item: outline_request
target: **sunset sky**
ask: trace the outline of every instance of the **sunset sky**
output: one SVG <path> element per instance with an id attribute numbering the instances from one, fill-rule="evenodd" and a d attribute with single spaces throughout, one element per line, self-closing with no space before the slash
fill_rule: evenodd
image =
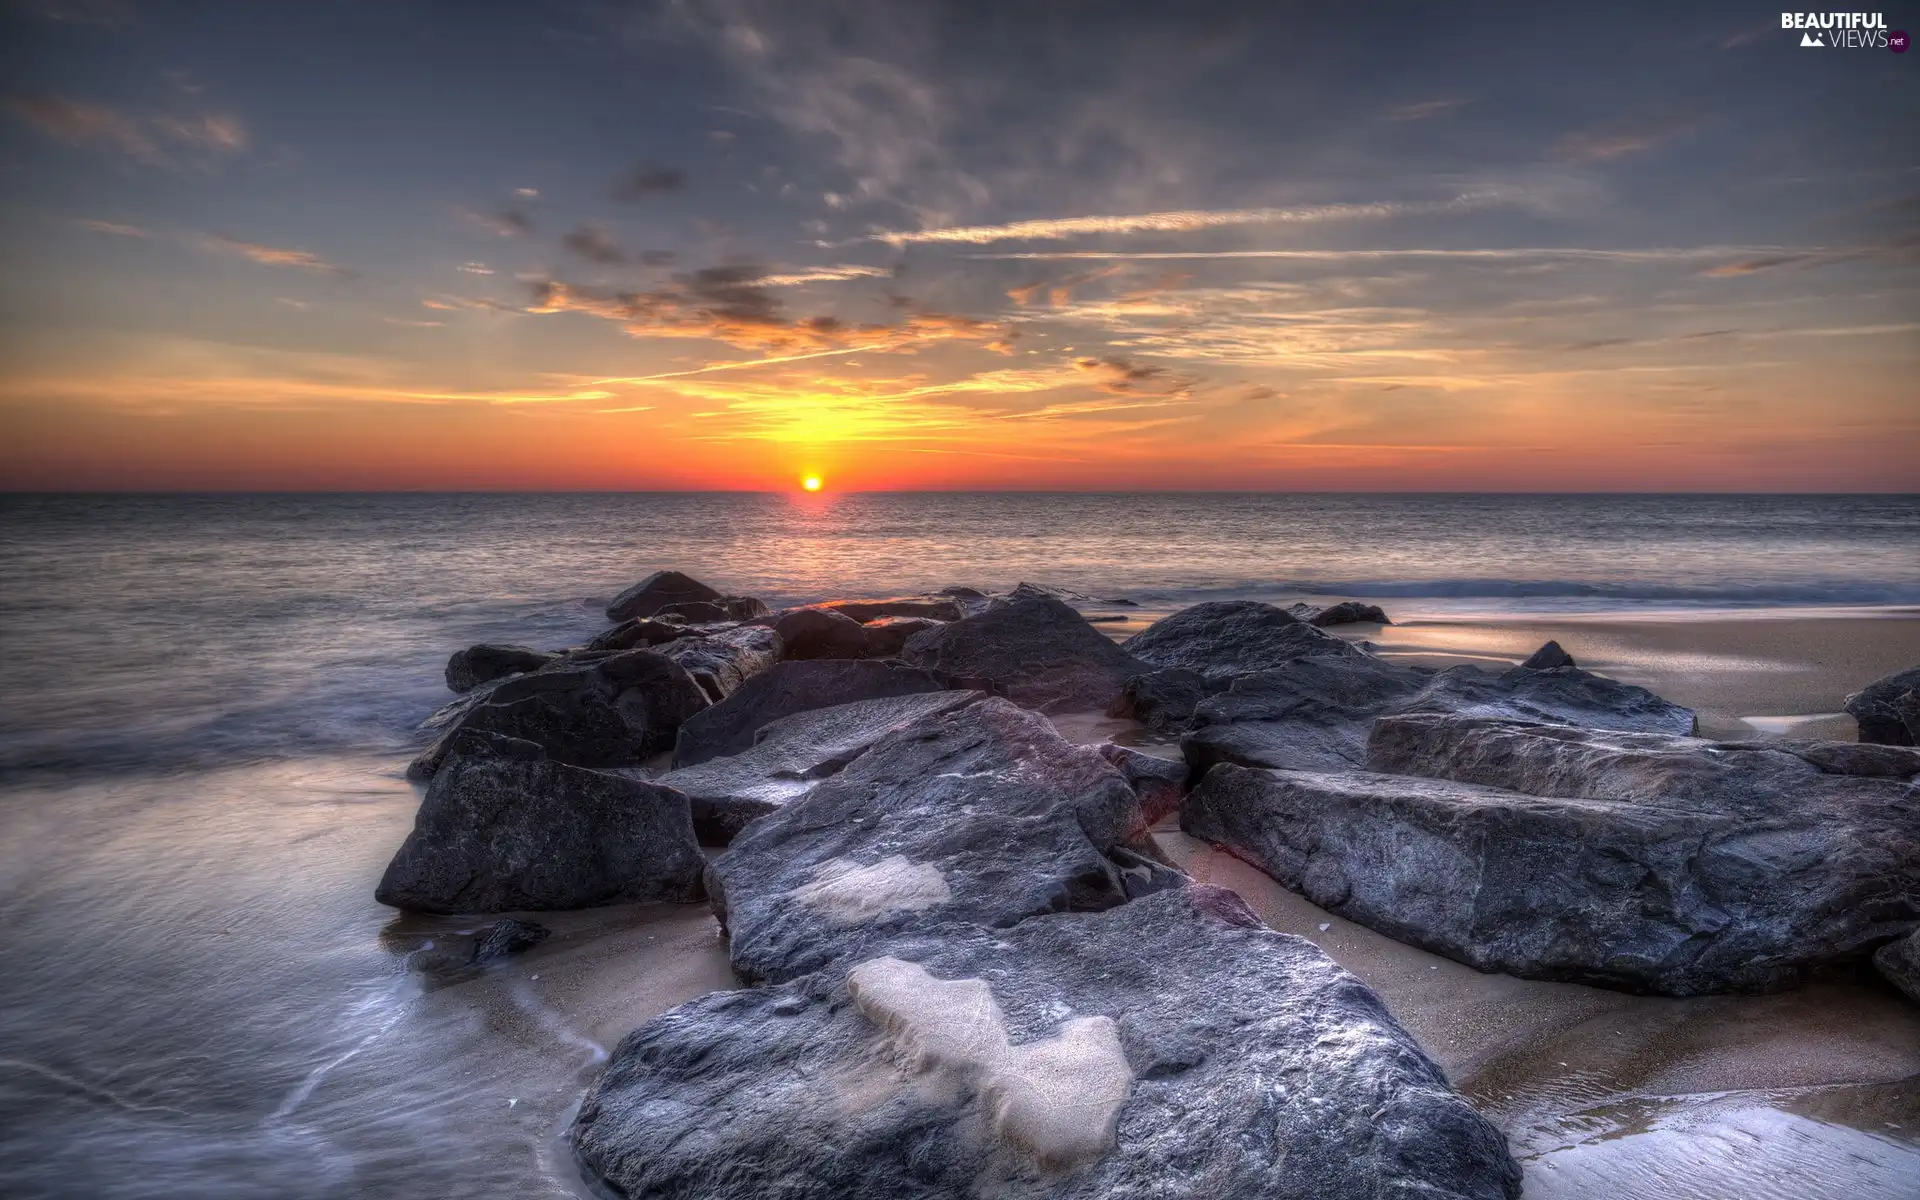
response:
<path id="1" fill-rule="evenodd" d="M 0 488 L 792 488 L 817 473 L 829 488 L 1142 488 L 1580 490 L 1920 490 L 1920 54 L 1801 47 L 1772 6 L 1730 5 L 1404 5 L 1013 3 L 160 3 L 155 0 L 34 0 L 1 14 Z M 1920 29 L 1920 7 L 1886 12 L 1889 27 Z"/>

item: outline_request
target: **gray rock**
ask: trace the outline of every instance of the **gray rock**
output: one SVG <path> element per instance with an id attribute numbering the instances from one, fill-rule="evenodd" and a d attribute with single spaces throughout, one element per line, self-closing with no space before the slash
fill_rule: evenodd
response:
<path id="1" fill-rule="evenodd" d="M 1384 610 L 1379 606 L 1355 601 L 1344 601 L 1322 608 L 1305 604 L 1298 604 L 1290 607 L 1289 611 L 1303 620 L 1321 628 L 1353 624 L 1392 624 Z"/>
<path id="2" fill-rule="evenodd" d="M 868 622 L 865 627 L 869 657 L 897 657 L 903 652 L 906 642 L 918 633 L 941 627 L 944 622 L 926 618 L 904 617 L 881 617 Z"/>
<path id="3" fill-rule="evenodd" d="M 1853 760 L 1787 744 L 1721 743 L 1682 737 L 1418 713 L 1379 719 L 1373 727 L 1367 772 L 1338 774 L 1215 767 L 1182 805 L 1183 828 L 1233 851 L 1320 905 L 1376 930 L 1486 970 L 1674 995 L 1771 990 L 1795 985 L 1812 972 L 1863 960 L 1875 945 L 1920 923 L 1920 794 L 1876 761 L 1871 775 L 1833 773 Z"/>
<path id="4" fill-rule="evenodd" d="M 1519 665 L 1523 668 L 1533 670 L 1549 670 L 1577 667 L 1576 661 L 1554 640 L 1549 640 Z"/>
<path id="5" fill-rule="evenodd" d="M 1159 732 L 1183 730 L 1189 725 L 1199 704 L 1208 697 L 1227 690 L 1229 678 L 1211 679 L 1197 671 L 1186 668 L 1168 668 L 1130 677 L 1125 683 L 1121 694 L 1109 709 L 1109 715 L 1134 719 Z"/>
<path id="6" fill-rule="evenodd" d="M 1916 1004 L 1920 1004 L 1920 930 L 1908 936 L 1894 940 L 1880 947 L 1874 954 L 1873 963 L 1880 974 Z"/>
<path id="7" fill-rule="evenodd" d="M 639 617 L 650 617 L 673 605 L 689 602 L 717 602 L 725 599 L 720 592 L 678 571 L 667 570 L 656 572 L 624 591 L 607 606 L 606 614 L 611 621 L 620 622 Z"/>
<path id="8" fill-rule="evenodd" d="M 390 863 L 375 893 L 380 903 L 416 912 L 455 913 L 568 909 L 616 903 L 700 899 L 704 861 L 695 840 L 686 797 L 668 788 L 550 760 L 535 743 L 466 731 L 429 785 L 413 828 Z"/>
<path id="9" fill-rule="evenodd" d="M 1214 679 L 1270 669 L 1307 655 L 1355 656 L 1362 653 L 1340 638 L 1324 632 L 1276 606 L 1254 601 L 1216 601 L 1195 605 L 1168 616 L 1122 643 L 1125 651 L 1158 668 L 1184 668 Z"/>
<path id="10" fill-rule="evenodd" d="M 935 670 L 964 685 L 981 687 L 1007 696 L 1023 706 L 1049 712 L 1109 709 L 1130 676 L 1143 672 L 1143 664 L 1091 626 L 1077 611 L 1058 599 L 1039 597 L 997 605 L 973 616 L 918 633 L 909 639 L 900 657 L 909 664 Z"/>
<path id="11" fill-rule="evenodd" d="M 1155 756 L 1108 741 L 1096 747 L 1097 751 L 1120 771 L 1134 791 L 1140 803 L 1142 820 L 1150 827 L 1177 810 L 1187 791 L 1190 772 L 1185 761 Z"/>
<path id="12" fill-rule="evenodd" d="M 885 617 L 906 617 L 948 621 L 959 620 L 963 614 L 959 603 L 951 597 L 933 596 L 929 597 L 900 597 L 877 599 L 840 600 L 823 603 L 819 607 L 842 613 L 852 619 L 863 623 Z"/>
<path id="13" fill-rule="evenodd" d="M 1920 745 L 1920 691 L 1906 691 L 1895 699 L 1893 706 L 1895 712 L 1907 729 L 1910 745 Z"/>
<path id="14" fill-rule="evenodd" d="M 693 716 L 679 727 L 673 762 L 675 769 L 693 766 L 719 756 L 739 753 L 752 747 L 759 731 L 773 722 L 798 712 L 865 700 L 946 690 L 945 681 L 930 672 L 891 662 L 819 659 L 782 662 L 751 678 L 721 702 Z"/>
<path id="15" fill-rule="evenodd" d="M 571 1134 L 584 1168 L 616 1194 L 660 1200 L 878 1200 L 980 1197 L 1183 1200 L 1260 1196 L 1304 1200 L 1381 1200 L 1386 1197 L 1514 1200 L 1521 1180 L 1500 1133 L 1465 1103 L 1372 991 L 1303 939 L 1266 930 L 1231 892 L 1198 885 L 1153 895 L 1103 913 L 1047 915 L 1003 929 L 958 929 L 875 944 L 860 965 L 789 985 L 711 994 L 659 1016 L 623 1040 L 582 1104 Z"/>
<path id="16" fill-rule="evenodd" d="M 781 659 L 783 648 L 779 635 L 771 628 L 754 625 L 707 632 L 702 636 L 685 638 L 657 647 L 656 652 L 680 665 L 698 685 L 711 703 L 718 703 L 730 695 L 750 678 L 768 669 Z"/>
<path id="17" fill-rule="evenodd" d="M 556 660 L 559 655 L 516 645 L 481 644 L 453 653 L 444 669 L 448 688 L 457 693 L 465 693 L 482 684 L 511 675 L 536 670 Z"/>
<path id="18" fill-rule="evenodd" d="M 624 651 L 597 661 L 559 664 L 501 681 L 473 702 L 446 710 L 438 738 L 408 767 L 409 778 L 431 778 L 462 731 L 487 732 L 536 743 L 551 759 L 588 767 L 631 766 L 671 747 L 682 722 L 708 706 L 708 693 L 676 659 L 662 652 L 665 648 Z"/>
<path id="19" fill-rule="evenodd" d="M 635 618 L 624 621 L 595 637 L 583 648 L 587 653 L 612 652 L 663 644 L 689 635 L 684 625 L 647 618 Z"/>
<path id="20" fill-rule="evenodd" d="M 815 608 L 799 608 L 783 614 L 772 624 L 786 648 L 786 658 L 796 660 L 823 659 L 859 659 L 872 657 L 867 630 L 859 621 L 831 609 Z"/>
<path id="21" fill-rule="evenodd" d="M 748 823 L 808 793 L 822 781 L 838 773 L 888 733 L 929 716 L 974 702 L 979 692 L 927 691 L 806 710 L 773 721 L 756 731 L 754 744 L 742 751 L 669 772 L 656 781 L 688 794 L 696 834 L 703 845 L 726 846 Z"/>
<path id="22" fill-rule="evenodd" d="M 731 618 L 723 597 L 721 601 L 711 601 L 697 600 L 676 602 L 662 606 L 651 615 L 663 619 L 680 618 L 691 623 L 702 624 L 724 622 Z"/>
<path id="23" fill-rule="evenodd" d="M 1573 668 L 1542 670 L 1515 668 L 1495 673 L 1467 663 L 1438 673 L 1357 653 L 1346 657 L 1317 656 L 1295 660 L 1275 669 L 1235 679 L 1228 690 L 1197 705 L 1181 747 L 1197 775 L 1218 762 L 1299 770 L 1331 771 L 1358 767 L 1365 762 L 1367 738 L 1374 719 L 1385 714 L 1416 712 L 1453 713 L 1614 729 L 1684 734 L 1694 731 L 1694 713 L 1641 689 Z"/>
<path id="24" fill-rule="evenodd" d="M 1857 720 L 1860 742 L 1907 746 L 1916 744 L 1916 736 L 1908 726 L 1898 704 L 1900 697 L 1909 692 L 1920 690 L 1920 667 L 1914 667 L 1882 678 L 1846 698 L 1845 710 Z"/>
<path id="25" fill-rule="evenodd" d="M 760 599 L 752 597 L 726 597 L 723 603 L 728 618 L 737 621 L 753 621 L 772 615 L 768 605 Z"/>
<path id="26" fill-rule="evenodd" d="M 807 795 L 750 824 L 712 864 L 707 881 L 716 913 L 731 933 L 730 957 L 736 972 L 749 981 L 782 981 L 862 956 L 862 947 L 906 930 L 956 922 L 1002 928 L 1039 913 L 1106 908 L 1179 879 L 1138 853 L 1116 853 L 1146 840 L 1147 823 L 1139 800 L 1123 775 L 1096 751 L 1066 742 L 1045 719 L 997 698 L 984 698 L 893 732 Z"/>
<path id="27" fill-rule="evenodd" d="M 475 933 L 470 963 L 481 965 L 523 952 L 539 944 L 550 936 L 551 931 L 540 924 L 508 918 L 496 922 Z"/>

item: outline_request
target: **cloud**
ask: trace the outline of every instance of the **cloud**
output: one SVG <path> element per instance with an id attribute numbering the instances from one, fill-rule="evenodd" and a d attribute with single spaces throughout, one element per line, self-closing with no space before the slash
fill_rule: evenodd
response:
<path id="1" fill-rule="evenodd" d="M 313 253 L 301 249 L 276 247 L 239 241 L 221 236 L 209 235 L 201 239 L 201 244 L 208 249 L 239 254 L 258 264 L 293 268 L 338 277 L 347 273 L 343 269 L 325 261 Z"/>
<path id="2" fill-rule="evenodd" d="M 1577 162 L 1595 162 L 1608 161 L 1645 151 L 1690 129 L 1698 122 L 1692 114 L 1666 118 L 1635 126 L 1618 126 L 1608 129 L 1575 132 L 1561 139 L 1557 147 L 1557 157 Z"/>
<path id="3" fill-rule="evenodd" d="M 456 212 L 459 217 L 481 229 L 500 237 L 510 237 L 528 234 L 533 231 L 533 222 L 527 213 L 517 208 L 509 208 L 497 215 L 488 214 L 460 207 Z"/>
<path id="4" fill-rule="evenodd" d="M 1017 305 L 1024 307 L 1034 305 L 1044 291 L 1047 305 L 1058 308 L 1071 302 L 1073 288 L 1121 274 L 1126 269 L 1122 264 L 1095 270 L 1075 273 L 1053 282 L 1038 281 L 1008 290 L 1007 295 Z"/>
<path id="5" fill-rule="evenodd" d="M 614 186 L 611 192 L 612 199 L 624 202 L 637 202 L 648 197 L 680 190 L 686 183 L 686 174 L 682 169 L 642 163 Z"/>
<path id="6" fill-rule="evenodd" d="M 1449 98 L 1432 100 L 1404 105 L 1389 110 L 1385 115 L 1387 120 L 1395 122 L 1412 122 L 1425 120 L 1447 114 L 1461 107 L 1466 101 Z"/>
<path id="7" fill-rule="evenodd" d="M 678 256 L 676 252 L 668 250 L 649 250 L 640 252 L 638 259 L 641 265 L 649 267 L 662 267 L 672 265 L 678 261 Z"/>
<path id="8" fill-rule="evenodd" d="M 824 267 L 800 269 L 790 273 L 769 274 L 752 281 L 755 287 L 778 287 L 795 286 L 818 282 L 839 282 L 867 278 L 886 278 L 894 274 L 890 268 L 853 265 L 838 265 Z"/>
<path id="9" fill-rule="evenodd" d="M 150 236 L 145 229 L 129 224 L 91 219 L 80 219 L 77 224 L 93 231 L 123 237 L 145 238 Z"/>
<path id="10" fill-rule="evenodd" d="M 1139 363 L 1116 356 L 1099 358 L 1083 357 L 1075 360 L 1074 365 L 1077 369 L 1092 376 L 1102 389 L 1110 393 L 1121 394 L 1131 392 L 1137 384 L 1165 376 L 1164 368 Z"/>
<path id="11" fill-rule="evenodd" d="M 1354 261 L 1417 259 L 1504 261 L 1557 260 L 1655 263 L 1782 255 L 1797 259 L 1830 256 L 1833 251 L 1772 246 L 1702 246 L 1611 249 L 1572 247 L 1523 247 L 1435 249 L 1424 248 L 1309 250 L 1142 251 L 1043 251 L 968 255 L 975 261 L 1052 261 L 1107 260 L 1119 261 L 1272 259 L 1336 263 Z"/>
<path id="12" fill-rule="evenodd" d="M 1017 240 L 1059 240 L 1094 234 L 1127 234 L 1183 232 L 1233 226 L 1380 219 L 1409 215 L 1475 210 L 1505 205 L 1511 198 L 1498 191 L 1466 193 L 1444 202 L 1334 204 L 1308 207 L 1173 211 L 1117 216 L 1090 216 L 1029 220 L 996 225 L 950 227 L 910 231 L 877 231 L 870 238 L 897 247 L 933 243 L 980 245 Z"/>
<path id="13" fill-rule="evenodd" d="M 604 265 L 620 265 L 629 261 L 627 253 L 603 230 L 596 226 L 588 224 L 568 233 L 561 239 L 564 248 L 582 259 Z"/>
<path id="14" fill-rule="evenodd" d="M 241 123 L 236 117 L 206 113 L 190 117 L 167 115 L 140 118 L 105 106 L 78 102 L 52 97 L 23 97 L 9 100 L 6 105 L 20 118 L 47 135 L 73 144 L 101 145 L 149 166 L 174 167 L 178 151 L 200 152 L 203 157 L 239 153 L 247 147 L 247 136 Z"/>
<path id="15" fill-rule="evenodd" d="M 89 25 L 104 28 L 117 28 L 134 23 L 137 15 L 132 5 L 124 0 L 23 0 L 18 6 L 31 15 L 63 23 Z"/>

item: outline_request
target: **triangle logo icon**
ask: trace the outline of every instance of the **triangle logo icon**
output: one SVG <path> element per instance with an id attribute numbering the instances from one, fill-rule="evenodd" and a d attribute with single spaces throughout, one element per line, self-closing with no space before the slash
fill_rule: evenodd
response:
<path id="1" fill-rule="evenodd" d="M 1804 33 L 1800 46 L 1804 48 L 1807 47 L 1815 47 L 1824 48 L 1824 44 L 1820 36 L 1812 33 Z"/>

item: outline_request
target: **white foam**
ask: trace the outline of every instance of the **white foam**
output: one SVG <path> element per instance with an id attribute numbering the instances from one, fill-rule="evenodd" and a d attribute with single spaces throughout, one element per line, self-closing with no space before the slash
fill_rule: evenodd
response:
<path id="1" fill-rule="evenodd" d="M 864 962 L 849 972 L 848 987 L 857 1008 L 883 1030 L 895 1049 L 914 1069 L 951 1075 L 978 1088 L 995 1135 L 1023 1150 L 1047 1170 L 1068 1170 L 1100 1157 L 1112 1148 L 1119 1114 L 1133 1080 L 1113 1019 L 1100 1016 L 1065 1021 L 1051 1039 L 1016 1047 L 1009 1045 L 1004 1017 L 983 979 L 936 980 L 919 965 L 885 956 Z"/>
<path id="2" fill-rule="evenodd" d="M 950 901 L 953 894 L 939 870 L 931 864 L 915 863 L 898 854 L 864 867 L 846 859 L 834 859 L 817 867 L 814 880 L 790 892 L 792 898 L 820 910 L 838 924 L 858 924 L 889 912 L 925 910 Z"/>

